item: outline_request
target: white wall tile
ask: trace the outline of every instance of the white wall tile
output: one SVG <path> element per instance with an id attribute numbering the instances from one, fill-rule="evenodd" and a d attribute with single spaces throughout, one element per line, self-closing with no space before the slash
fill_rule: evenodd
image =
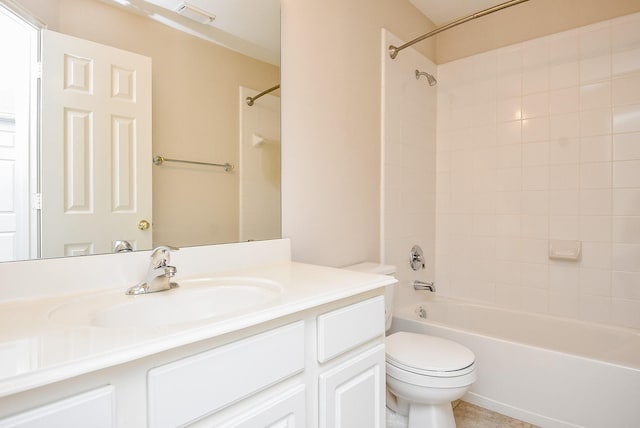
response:
<path id="1" fill-rule="evenodd" d="M 582 251 L 580 263 L 583 268 L 610 270 L 612 266 L 612 245 L 608 243 L 582 242 Z"/>
<path id="2" fill-rule="evenodd" d="M 516 191 L 506 191 L 496 192 L 496 214 L 502 214 L 506 215 L 511 214 L 520 214 L 522 210 L 522 193 L 518 190 Z"/>
<path id="3" fill-rule="evenodd" d="M 512 145 L 505 145 L 497 147 L 496 158 L 496 168 L 509 168 L 520 167 L 522 163 L 522 148 L 520 144 L 514 144 Z"/>
<path id="4" fill-rule="evenodd" d="M 640 244 L 632 244 L 614 243 L 612 249 L 612 268 L 617 271 L 640 272 L 640 263 L 637 262 L 640 260 Z"/>
<path id="5" fill-rule="evenodd" d="M 612 83 L 611 100 L 613 105 L 640 104 L 640 74 L 636 74 L 619 78 L 613 79 Z"/>
<path id="6" fill-rule="evenodd" d="M 570 189 L 578 189 L 580 182 L 580 168 L 578 164 L 563 164 L 559 165 L 551 165 L 549 169 L 549 189 L 557 190 Z"/>
<path id="7" fill-rule="evenodd" d="M 522 287 L 521 289 L 522 309 L 526 311 L 538 313 L 548 313 L 548 292 L 537 288 L 529 287 Z"/>
<path id="8" fill-rule="evenodd" d="M 545 141 L 549 140 L 549 117 L 539 117 L 530 119 L 522 120 L 522 142 L 530 142 Z"/>
<path id="9" fill-rule="evenodd" d="M 628 74 L 640 72 L 640 48 L 636 48 L 636 49 L 619 52 L 614 52 L 612 56 L 612 73 L 614 77 L 619 77 Z"/>
<path id="10" fill-rule="evenodd" d="M 438 68 L 439 78 L 437 188 L 437 262 L 448 294 L 474 300 L 488 301 L 506 307 L 629 326 L 640 323 L 636 302 L 640 301 L 640 30 L 640 13 L 579 28 L 470 57 Z M 577 262 L 548 260 L 548 239 L 582 240 L 582 256 Z M 428 205 L 417 204 L 414 209 L 428 209 Z M 479 294 L 478 281 L 486 288 Z"/>
<path id="11" fill-rule="evenodd" d="M 580 235 L 579 230 L 579 216 L 551 216 L 549 219 L 549 239 L 566 240 L 578 240 Z"/>
<path id="12" fill-rule="evenodd" d="M 580 215 L 611 215 L 612 207 L 611 208 L 612 193 L 611 189 L 580 189 Z"/>
<path id="13" fill-rule="evenodd" d="M 611 47 L 611 34 L 610 23 L 603 25 L 600 23 L 580 28 L 579 41 L 579 47 L 580 57 L 583 58 L 599 57 L 610 53 Z"/>
<path id="14" fill-rule="evenodd" d="M 538 67 L 547 65 L 549 61 L 549 38 L 538 38 L 522 43 L 522 65 L 523 69 L 537 68 Z"/>
<path id="15" fill-rule="evenodd" d="M 564 88 L 552 90 L 549 94 L 549 114 L 559 114 L 575 112 L 579 111 L 580 105 L 580 86 L 572 86 Z"/>
<path id="16" fill-rule="evenodd" d="M 549 121 L 549 136 L 550 140 L 562 140 L 579 138 L 580 132 L 580 114 L 576 112 L 574 113 L 570 113 L 550 116 Z"/>
<path id="17" fill-rule="evenodd" d="M 636 132 L 637 133 L 615 134 L 613 137 L 613 160 L 636 160 L 640 159 L 640 133 Z"/>
<path id="18" fill-rule="evenodd" d="M 533 94 L 524 96 L 522 99 L 522 118 L 527 119 L 536 117 L 545 116 L 549 114 L 549 96 L 547 92 L 541 92 Z"/>
<path id="19" fill-rule="evenodd" d="M 550 192 L 546 190 L 540 191 L 532 190 L 534 191 L 525 191 L 521 192 L 521 211 L 523 214 L 536 215 L 547 215 L 550 211 L 550 204 L 551 199 Z M 575 191 L 576 196 L 575 197 L 576 213 L 578 201 L 577 196 L 577 191 Z M 565 196 L 571 197 L 568 195 L 562 195 Z"/>
<path id="20" fill-rule="evenodd" d="M 577 190 L 549 190 L 549 214 L 554 215 L 579 215 L 580 199 L 580 192 Z"/>
<path id="21" fill-rule="evenodd" d="M 566 87 L 577 86 L 580 82 L 580 62 L 576 60 L 558 64 L 552 64 L 549 69 L 549 88 L 553 89 L 568 88 Z M 633 60 L 625 58 L 619 59 L 620 64 L 620 68 L 629 68 L 633 66 L 628 63 Z"/>
<path id="22" fill-rule="evenodd" d="M 603 56 L 582 58 L 580 61 L 580 81 L 582 84 L 606 80 L 611 77 L 611 54 L 601 55 Z"/>
<path id="23" fill-rule="evenodd" d="M 521 264 L 521 283 L 522 287 L 547 289 L 549 281 L 549 265 L 545 263 L 525 263 L 527 262 Z"/>
<path id="24" fill-rule="evenodd" d="M 611 319 L 611 298 L 602 296 L 596 296 L 585 294 L 580 295 L 579 308 L 580 318 L 581 318 L 587 321 L 602 323 L 609 323 Z"/>
<path id="25" fill-rule="evenodd" d="M 522 94 L 531 94 L 548 90 L 549 82 L 549 75 L 548 66 L 540 66 L 533 68 L 528 68 L 523 71 L 522 78 Z"/>
<path id="26" fill-rule="evenodd" d="M 549 236 L 549 216 L 545 215 L 521 215 L 521 237 L 526 238 L 547 239 Z"/>
<path id="27" fill-rule="evenodd" d="M 506 74 L 510 74 L 521 71 L 522 67 L 522 45 L 518 44 L 502 48 L 496 50 L 496 70 L 499 75 Z"/>
<path id="28" fill-rule="evenodd" d="M 580 112 L 580 136 L 585 137 L 600 135 L 610 134 L 612 129 L 612 114 L 611 109 L 607 108 L 608 109 L 600 109 L 584 111 Z"/>
<path id="29" fill-rule="evenodd" d="M 575 29 L 567 31 L 549 36 L 548 55 L 550 64 L 566 63 L 567 62 L 577 60 L 579 57 L 579 30 Z"/>
<path id="30" fill-rule="evenodd" d="M 632 160 L 628 161 L 617 161 L 613 162 L 613 187 L 618 188 L 625 188 L 640 187 L 640 160 Z"/>
<path id="31" fill-rule="evenodd" d="M 602 135 L 600 136 L 584 137 L 580 139 L 580 162 L 597 162 L 610 161 L 612 158 L 612 139 L 610 135 Z"/>
<path id="32" fill-rule="evenodd" d="M 577 266 L 567 263 L 554 263 L 549 265 L 549 289 L 552 293 L 559 294 L 569 294 L 577 297 L 579 293 L 579 270 Z"/>
<path id="33" fill-rule="evenodd" d="M 610 188 L 612 181 L 612 167 L 611 162 L 600 162 L 596 163 L 585 163 L 580 165 L 580 187 L 583 189 L 589 189 Z M 609 205 L 610 201 L 608 201 Z"/>
<path id="34" fill-rule="evenodd" d="M 580 87 L 580 110 L 588 110 L 607 107 L 611 106 L 612 100 L 612 95 L 611 82 L 609 81 L 600 82 L 584 85 Z"/>
<path id="35" fill-rule="evenodd" d="M 614 324 L 635 329 L 640 328 L 640 301 L 634 300 L 629 300 L 617 299 L 613 298 L 611 304 L 612 308 L 611 309 L 612 316 L 611 321 Z"/>
<path id="36" fill-rule="evenodd" d="M 496 141 L 497 145 L 513 144 L 517 144 L 521 142 L 521 121 L 517 120 L 508 122 L 498 123 L 497 128 Z"/>
<path id="37" fill-rule="evenodd" d="M 613 108 L 613 132 L 617 133 L 630 132 L 636 132 L 640 131 L 640 104 L 633 104 L 635 105 L 619 106 Z"/>
<path id="38" fill-rule="evenodd" d="M 640 272 L 612 271 L 612 296 L 618 298 L 640 300 Z"/>
<path id="39" fill-rule="evenodd" d="M 613 207 L 612 209 L 613 215 L 640 215 L 640 188 L 630 188 L 628 189 L 613 189 Z"/>
<path id="40" fill-rule="evenodd" d="M 613 216 L 613 242 L 617 243 L 640 244 L 640 216 Z M 640 259 L 637 260 L 638 264 L 640 264 Z"/>
<path id="41" fill-rule="evenodd" d="M 595 215 L 588 216 L 582 215 L 580 218 L 580 234 L 579 239 L 583 241 L 598 242 L 611 242 L 612 238 L 612 216 L 593 216 Z"/>
<path id="42" fill-rule="evenodd" d="M 549 188 L 549 166 L 535 166 L 533 167 L 526 167 L 522 169 L 522 189 L 526 191 L 527 190 L 545 190 Z"/>
<path id="43" fill-rule="evenodd" d="M 609 270 L 600 269 L 580 268 L 579 271 L 579 287 L 581 293 L 586 294 L 604 296 L 612 296 L 611 277 L 611 271 Z"/>
<path id="44" fill-rule="evenodd" d="M 522 144 L 522 167 L 533 166 L 544 166 L 549 164 L 549 142 L 537 142 L 535 143 L 528 143 Z"/>
<path id="45" fill-rule="evenodd" d="M 556 140 L 552 140 L 549 144 L 550 164 L 575 164 L 579 162 L 580 150 L 579 139 L 558 139 Z"/>

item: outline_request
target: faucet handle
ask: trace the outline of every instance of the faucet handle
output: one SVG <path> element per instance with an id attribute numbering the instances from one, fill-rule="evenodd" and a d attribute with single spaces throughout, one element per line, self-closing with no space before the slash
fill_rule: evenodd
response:
<path id="1" fill-rule="evenodd" d="M 170 262 L 170 248 L 165 246 L 159 246 L 153 250 L 150 256 L 152 269 L 168 266 Z"/>

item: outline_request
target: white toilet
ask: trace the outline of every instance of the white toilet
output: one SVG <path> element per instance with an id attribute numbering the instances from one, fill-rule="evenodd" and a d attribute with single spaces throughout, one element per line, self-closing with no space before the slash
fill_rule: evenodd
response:
<path id="1" fill-rule="evenodd" d="M 462 397 L 476 379 L 475 356 L 471 350 L 455 342 L 445 339 L 418 333 L 396 332 L 386 337 L 386 375 L 388 419 L 388 428 L 403 426 L 407 419 L 408 428 L 425 428 L 429 427 L 446 428 L 456 427 L 452 409 L 451 402 Z M 347 269 L 380 274 L 391 275 L 395 273 L 395 267 L 373 263 L 362 263 L 347 267 Z M 385 305 L 386 327 L 388 331 L 391 325 L 393 301 L 393 286 L 388 286 L 385 290 Z"/>

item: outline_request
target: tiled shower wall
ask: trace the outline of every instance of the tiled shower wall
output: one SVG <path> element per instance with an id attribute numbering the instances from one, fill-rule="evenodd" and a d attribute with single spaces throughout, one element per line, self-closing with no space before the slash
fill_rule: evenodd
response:
<path id="1" fill-rule="evenodd" d="M 505 307 L 630 327 L 640 328 L 640 13 L 517 44 L 438 66 L 437 146 L 436 167 L 436 282 L 440 294 L 493 303 Z M 548 259 L 549 240 L 581 240 L 583 253 L 578 261 L 559 261 Z"/>

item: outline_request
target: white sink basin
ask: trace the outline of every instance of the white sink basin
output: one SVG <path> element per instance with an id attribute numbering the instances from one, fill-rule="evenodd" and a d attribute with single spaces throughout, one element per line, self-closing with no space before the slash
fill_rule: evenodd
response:
<path id="1" fill-rule="evenodd" d="M 276 282 L 258 278 L 230 277 L 225 278 L 215 277 L 179 281 L 180 287 L 171 290 L 133 296 L 125 294 L 125 290 L 117 290 L 80 297 L 57 307 L 48 314 L 51 321 L 88 325 L 106 328 L 126 328 L 151 327 L 203 320 L 248 311 L 275 299 L 282 293 L 282 287 Z"/>

